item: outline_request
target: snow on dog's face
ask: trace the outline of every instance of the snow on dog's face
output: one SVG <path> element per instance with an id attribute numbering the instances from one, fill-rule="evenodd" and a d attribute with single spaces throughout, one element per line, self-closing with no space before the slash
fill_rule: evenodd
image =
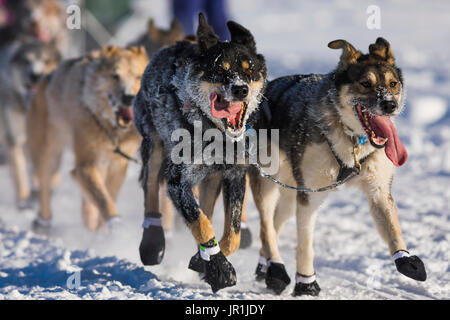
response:
<path id="1" fill-rule="evenodd" d="M 389 43 L 384 38 L 378 38 L 375 43 L 369 46 L 369 54 L 364 55 L 345 40 L 336 40 L 329 43 L 329 47 L 335 49 L 343 48 L 343 53 L 336 72 L 336 86 L 338 90 L 340 102 L 338 109 L 342 121 L 350 128 L 359 135 L 366 135 L 374 148 L 385 148 L 386 156 L 397 166 L 401 166 L 406 161 L 407 153 L 399 138 L 390 117 L 398 115 L 404 107 L 404 91 L 401 70 L 395 66 L 395 60 Z"/>
<path id="2" fill-rule="evenodd" d="M 132 47 L 127 49 L 123 49 L 115 46 L 104 47 L 101 52 L 94 52 L 91 56 L 95 59 L 89 73 L 84 91 L 85 98 L 92 102 L 95 105 L 99 99 L 104 100 L 109 107 L 105 112 L 108 118 L 115 119 L 116 124 L 122 128 L 129 128 L 132 124 L 134 119 L 132 109 L 133 100 L 140 87 L 140 81 L 148 61 L 147 55 L 144 47 Z"/>
<path id="3" fill-rule="evenodd" d="M 233 138 L 240 137 L 244 133 L 247 121 L 251 113 L 256 110 L 262 95 L 262 90 L 265 84 L 267 73 L 264 57 L 256 52 L 256 46 L 252 34 L 246 29 L 237 23 L 230 21 L 227 25 L 231 35 L 231 42 L 220 42 L 210 26 L 206 22 L 202 14 L 200 14 L 197 36 L 201 54 L 198 66 L 194 66 L 194 73 L 198 82 L 192 95 L 192 99 L 218 128 L 224 131 Z"/>

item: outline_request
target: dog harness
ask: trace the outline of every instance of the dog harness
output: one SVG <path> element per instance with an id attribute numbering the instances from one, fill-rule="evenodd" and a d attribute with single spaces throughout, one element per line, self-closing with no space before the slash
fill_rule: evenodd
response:
<path id="1" fill-rule="evenodd" d="M 353 152 L 352 150 L 355 165 L 351 168 L 347 167 L 334 150 L 330 141 L 325 137 L 325 141 L 326 140 L 340 168 L 336 183 L 323 187 L 315 189 L 304 187 L 296 187 L 288 185 L 282 182 L 268 174 L 257 164 L 253 164 L 262 176 L 271 180 L 282 187 L 301 192 L 311 193 L 328 191 L 334 189 L 360 174 L 361 170 L 361 166 L 371 154 L 367 155 L 367 156 L 360 160 L 357 159 L 358 154 L 361 150 L 361 146 L 367 142 L 367 138 L 363 136 L 356 139 L 355 137 L 351 137 L 353 145 Z"/>

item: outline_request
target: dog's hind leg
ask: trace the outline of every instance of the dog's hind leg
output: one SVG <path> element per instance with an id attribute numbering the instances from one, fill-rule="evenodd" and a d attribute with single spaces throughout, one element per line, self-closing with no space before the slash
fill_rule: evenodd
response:
<path id="1" fill-rule="evenodd" d="M 391 187 L 393 176 L 393 166 L 388 161 L 383 152 L 382 156 L 378 154 L 373 156 L 364 167 L 361 180 L 362 189 L 368 198 L 371 214 L 374 220 L 379 233 L 388 246 L 392 257 L 396 265 L 398 271 L 408 277 L 418 281 L 425 281 L 427 276 L 423 262 L 416 256 L 410 256 L 402 237 L 398 215 L 398 209 L 391 194 Z M 373 159 L 378 156 L 378 160 Z"/>
<path id="2" fill-rule="evenodd" d="M 63 151 L 65 144 L 59 131 L 48 119 L 47 102 L 45 98 L 45 87 L 47 84 L 47 79 L 38 85 L 42 86 L 30 104 L 30 108 L 27 114 L 27 134 L 28 144 L 33 170 L 33 175 L 36 181 L 39 192 L 39 216 L 33 223 L 33 230 L 40 232 L 48 232 L 52 215 L 51 208 L 51 196 L 52 190 L 57 179 Z"/>
<path id="3" fill-rule="evenodd" d="M 238 249 L 240 244 L 241 230 L 241 217 L 244 204 L 246 200 L 247 192 L 246 186 L 247 186 L 245 173 L 243 177 L 235 178 L 232 180 L 224 179 L 223 186 L 223 198 L 225 213 L 224 233 L 220 243 L 221 250 L 226 255 L 230 255 Z"/>
<path id="4" fill-rule="evenodd" d="M 249 227 L 247 224 L 247 192 L 246 192 L 244 201 L 242 210 L 241 223 L 241 237 L 240 244 L 239 248 L 245 249 L 250 247 L 252 243 L 252 235 Z M 247 174 L 246 177 L 246 191 L 249 189 L 249 178 Z"/>
<path id="5" fill-rule="evenodd" d="M 256 279 L 259 280 L 265 279 L 266 284 L 269 289 L 273 290 L 276 294 L 280 294 L 290 282 L 290 278 L 287 274 L 284 264 L 279 252 L 277 240 L 277 233 L 274 224 L 274 216 L 276 208 L 280 200 L 280 194 L 279 187 L 271 181 L 260 176 L 256 173 L 250 177 L 250 183 L 255 203 L 260 215 L 260 234 L 262 245 L 259 262 L 256 271 Z"/>
<path id="6" fill-rule="evenodd" d="M 94 232 L 97 231 L 101 224 L 101 220 L 99 211 L 97 207 L 84 195 L 82 197 L 82 217 L 84 225 L 85 225 L 90 232 Z"/>
<path id="7" fill-rule="evenodd" d="M 161 263 L 165 252 L 165 240 L 164 231 L 162 225 L 161 215 L 159 205 L 159 173 L 163 160 L 163 148 L 162 143 L 159 137 L 156 133 L 152 133 L 150 137 L 147 135 L 142 142 L 141 147 L 141 156 L 143 165 L 140 178 L 144 192 L 144 197 L 145 219 L 143 225 L 143 234 L 139 249 L 141 261 L 145 265 L 153 265 Z"/>
<path id="8" fill-rule="evenodd" d="M 10 106 L 0 106 L 0 120 L 2 124 L 8 151 L 7 154 L 11 177 L 14 187 L 17 209 L 27 209 L 31 207 L 30 196 L 30 191 L 27 168 L 27 162 L 25 152 L 26 135 L 25 118 L 25 111 L 20 102 L 15 99 L 6 99 L 10 101 Z"/>

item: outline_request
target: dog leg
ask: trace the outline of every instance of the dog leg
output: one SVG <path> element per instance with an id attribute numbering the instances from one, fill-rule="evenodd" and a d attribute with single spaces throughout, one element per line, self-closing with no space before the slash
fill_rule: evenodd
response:
<path id="1" fill-rule="evenodd" d="M 14 189 L 16 193 L 16 201 L 18 209 L 28 209 L 31 207 L 31 203 L 29 202 L 30 192 L 27 169 L 25 152 L 24 151 L 24 146 L 20 144 L 15 145 L 8 147 L 8 155 L 10 167 L 11 175 L 12 179 L 14 183 Z"/>
<path id="2" fill-rule="evenodd" d="M 75 168 L 71 172 L 72 176 L 80 186 L 84 194 L 99 210 L 101 217 L 106 221 L 118 215 L 114 201 L 105 184 L 106 168 L 101 167 L 93 163 L 77 163 Z"/>
<path id="3" fill-rule="evenodd" d="M 225 213 L 225 219 L 223 236 L 220 242 L 221 251 L 227 256 L 231 254 L 237 250 L 240 244 L 240 240 L 241 232 L 240 233 L 242 208 L 246 199 L 246 175 L 244 174 L 243 176 L 232 180 L 224 179 L 223 184 L 223 197 Z"/>
<path id="4" fill-rule="evenodd" d="M 207 216 L 210 221 L 212 218 L 214 211 L 215 204 L 220 194 L 222 187 L 221 182 L 222 175 L 218 173 L 216 173 L 204 178 L 199 186 L 199 200 L 200 206 Z"/>
<path id="5" fill-rule="evenodd" d="M 297 201 L 296 217 L 297 233 L 297 244 L 296 255 L 297 265 L 296 284 L 293 295 L 295 296 L 304 295 L 318 296 L 320 289 L 315 279 L 315 273 L 313 265 L 314 254 L 313 245 L 313 235 L 316 217 L 318 208 L 325 198 L 327 193 L 323 193 L 317 193 L 309 194 L 308 201 L 307 203 Z"/>
<path id="6" fill-rule="evenodd" d="M 177 209 L 183 216 L 188 224 L 195 239 L 200 246 L 199 254 L 203 260 L 204 264 L 205 281 L 209 284 L 214 292 L 226 287 L 232 286 L 236 284 L 236 275 L 233 266 L 229 263 L 224 255 L 221 251 L 217 243 L 212 225 L 210 221 L 200 208 L 191 189 L 195 183 L 189 180 L 190 175 L 182 174 L 188 170 L 182 165 L 176 165 L 171 163 L 169 171 L 168 186 L 168 191 L 169 195 Z"/>
<path id="7" fill-rule="evenodd" d="M 249 178 L 247 174 L 246 179 L 246 191 L 244 200 L 243 204 L 241 222 L 241 237 L 240 246 L 239 248 L 245 249 L 250 247 L 252 243 L 252 235 L 250 229 L 247 224 L 247 191 L 249 188 Z"/>
<path id="8" fill-rule="evenodd" d="M 274 224 L 274 216 L 276 208 L 279 202 L 280 194 L 278 186 L 273 183 L 273 182 L 253 174 L 250 179 L 251 186 L 255 203 L 260 215 L 260 222 L 261 226 L 260 233 L 263 249 L 260 253 L 260 257 L 255 274 L 257 279 L 265 279 L 266 284 L 269 289 L 273 290 L 276 294 L 280 294 L 286 287 L 290 283 L 290 279 L 287 273 L 278 249 L 276 230 Z M 266 265 L 264 265 L 264 257 L 266 260 Z"/>
<path id="9" fill-rule="evenodd" d="M 165 240 L 164 231 L 162 225 L 161 215 L 159 205 L 159 182 L 158 176 L 163 160 L 163 154 L 162 143 L 158 136 L 154 133 L 152 141 L 147 140 L 143 140 L 141 147 L 141 155 L 144 163 L 141 174 L 141 181 L 144 191 L 144 199 L 145 217 L 143 225 L 143 234 L 139 248 L 140 256 L 141 260 L 144 265 L 153 265 L 161 263 L 165 253 Z"/>
<path id="10" fill-rule="evenodd" d="M 162 224 L 164 231 L 165 232 L 170 231 L 173 229 L 174 223 L 174 208 L 172 203 L 167 194 L 167 185 L 166 181 L 163 181 L 160 186 L 160 192 L 159 197 L 160 211 L 162 214 Z"/>
<path id="11" fill-rule="evenodd" d="M 98 230 L 101 224 L 100 215 L 98 208 L 90 201 L 83 195 L 82 198 L 82 214 L 83 222 L 87 228 L 90 232 L 94 232 Z"/>
<path id="12" fill-rule="evenodd" d="M 52 215 L 51 208 L 51 196 L 55 181 L 59 174 L 59 169 L 64 147 L 64 143 L 57 139 L 58 135 L 58 131 L 50 124 L 42 121 L 38 126 L 34 121 L 28 125 L 29 129 L 33 128 L 32 132 L 36 134 L 28 135 L 28 140 L 30 153 L 30 157 L 32 161 L 34 174 L 38 187 L 39 213 L 38 218 L 33 221 L 33 229 L 37 232 L 48 233 L 50 228 Z"/>
<path id="13" fill-rule="evenodd" d="M 374 220 L 379 233 L 388 246 L 395 263 L 398 271 L 408 277 L 418 281 L 425 281 L 427 276 L 423 262 L 416 256 L 410 256 L 402 236 L 398 216 L 398 209 L 391 194 L 392 174 L 386 174 L 386 171 L 371 172 L 371 169 L 368 169 L 361 182 L 363 191 L 367 195 L 371 214 Z"/>

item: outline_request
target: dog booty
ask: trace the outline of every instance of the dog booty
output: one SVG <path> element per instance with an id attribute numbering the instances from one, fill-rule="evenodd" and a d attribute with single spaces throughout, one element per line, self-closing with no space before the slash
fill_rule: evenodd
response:
<path id="1" fill-rule="evenodd" d="M 397 270 L 404 275 L 408 277 L 417 281 L 425 281 L 427 277 L 427 273 L 426 272 L 425 267 L 421 259 L 416 256 L 410 256 L 408 252 L 404 251 L 399 251 L 394 254 L 393 258 L 397 269 Z"/>
<path id="2" fill-rule="evenodd" d="M 157 213 L 152 213 L 146 217 L 143 223 L 143 234 L 141 242 L 139 247 L 139 251 L 141 260 L 144 265 L 153 265 L 160 264 L 164 256 L 165 250 L 165 242 L 164 231 L 162 227 L 161 214 Z"/>
<path id="3" fill-rule="evenodd" d="M 32 229 L 35 233 L 43 235 L 50 235 L 52 225 L 51 220 L 45 220 L 38 216 L 37 218 L 33 220 L 32 225 Z"/>
<path id="4" fill-rule="evenodd" d="M 205 266 L 203 261 L 201 257 L 199 252 L 197 252 L 190 260 L 188 268 L 196 272 L 203 274 L 205 273 Z"/>
<path id="5" fill-rule="evenodd" d="M 260 256 L 259 259 L 255 272 L 256 279 L 257 281 L 261 281 L 266 279 L 267 270 L 268 266 L 267 259 L 266 261 L 265 257 Z"/>
<path id="6" fill-rule="evenodd" d="M 290 284 L 291 280 L 287 273 L 287 272 L 283 263 L 274 262 L 269 260 L 269 265 L 267 269 L 267 272 L 265 280 L 267 287 L 272 290 L 277 294 L 281 294 L 281 293 L 286 287 L 286 286 Z"/>
<path id="7" fill-rule="evenodd" d="M 318 296 L 321 289 L 316 280 L 315 274 L 311 276 L 304 276 L 297 273 L 296 276 L 296 284 L 294 289 L 293 296 L 301 296 L 303 295 Z"/>

